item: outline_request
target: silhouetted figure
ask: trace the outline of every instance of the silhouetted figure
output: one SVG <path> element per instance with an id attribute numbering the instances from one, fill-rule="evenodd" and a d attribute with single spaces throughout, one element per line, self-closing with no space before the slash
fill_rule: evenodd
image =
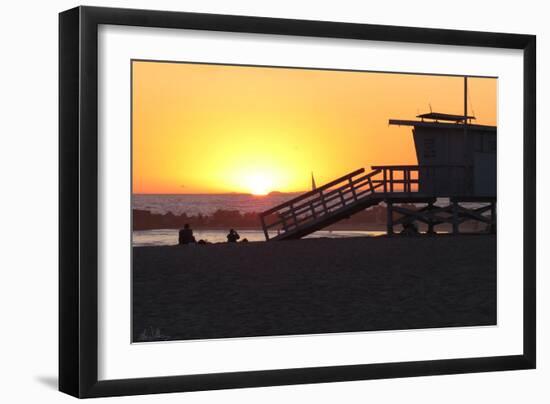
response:
<path id="1" fill-rule="evenodd" d="M 237 241 L 240 237 L 240 236 L 234 229 L 230 229 L 230 230 L 227 236 L 227 241 L 230 242 L 237 242 Z"/>
<path id="2" fill-rule="evenodd" d="M 195 238 L 193 234 L 193 230 L 190 228 L 189 224 L 185 224 L 183 229 L 179 229 L 179 244 L 182 245 L 188 244 L 196 242 Z"/>
<path id="3" fill-rule="evenodd" d="M 246 238 L 245 237 L 242 241 L 241 239 L 241 243 L 244 243 L 242 242 L 246 243 L 250 241 Z"/>
<path id="4" fill-rule="evenodd" d="M 408 221 L 404 223 L 403 224 L 403 229 L 401 232 L 402 235 L 415 235 L 419 234 L 419 231 L 417 226 L 415 222 L 413 221 Z"/>

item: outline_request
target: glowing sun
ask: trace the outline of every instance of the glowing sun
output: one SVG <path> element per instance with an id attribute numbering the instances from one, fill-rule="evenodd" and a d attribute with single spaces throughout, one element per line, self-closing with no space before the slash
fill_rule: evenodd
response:
<path id="1" fill-rule="evenodd" d="M 251 194 L 259 196 L 266 195 L 272 190 L 273 184 L 271 180 L 267 175 L 263 174 L 254 174 L 246 177 L 246 186 Z"/>

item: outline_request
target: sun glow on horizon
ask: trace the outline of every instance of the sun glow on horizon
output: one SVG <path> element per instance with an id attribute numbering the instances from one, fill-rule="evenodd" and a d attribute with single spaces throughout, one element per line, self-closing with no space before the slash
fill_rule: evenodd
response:
<path id="1" fill-rule="evenodd" d="M 263 173 L 252 173 L 254 174 L 247 175 L 244 179 L 244 183 L 248 191 L 253 195 L 258 196 L 262 196 L 266 195 L 273 190 L 273 182 L 271 178 L 267 175 Z"/>
<path id="2" fill-rule="evenodd" d="M 284 181 L 281 181 L 281 175 L 276 175 L 277 171 L 274 169 L 270 170 L 264 169 L 249 169 L 245 170 L 237 170 L 233 175 L 233 180 L 228 180 L 228 184 L 235 183 L 233 188 L 253 195 L 260 196 L 266 195 L 273 191 L 278 187 L 284 187 Z"/>

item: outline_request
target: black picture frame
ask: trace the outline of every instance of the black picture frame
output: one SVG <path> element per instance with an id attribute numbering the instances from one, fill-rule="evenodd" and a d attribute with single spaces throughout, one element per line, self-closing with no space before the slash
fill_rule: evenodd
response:
<path id="1" fill-rule="evenodd" d="M 532 35 L 480 32 L 254 17 L 142 10 L 87 7 L 78 7 L 59 14 L 59 276 L 59 391 L 81 398 L 266 386 L 480 372 L 536 368 L 536 290 L 535 286 L 536 236 L 535 197 L 536 37 Z M 98 376 L 98 89 L 98 28 L 100 24 L 153 27 L 350 39 L 518 49 L 523 50 L 524 67 L 523 112 L 524 169 L 523 302 L 523 354 L 519 355 L 473 358 L 256 371 L 99 381 Z"/>

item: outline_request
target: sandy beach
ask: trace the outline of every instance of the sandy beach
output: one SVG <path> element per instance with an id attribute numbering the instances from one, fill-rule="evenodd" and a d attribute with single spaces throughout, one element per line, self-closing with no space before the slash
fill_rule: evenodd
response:
<path id="1" fill-rule="evenodd" d="M 292 241 L 133 248 L 133 340 L 177 340 L 405 329 L 438 327 L 496 325 L 496 237 L 487 235 L 446 236 L 348 238 L 344 239 L 313 239 Z"/>

